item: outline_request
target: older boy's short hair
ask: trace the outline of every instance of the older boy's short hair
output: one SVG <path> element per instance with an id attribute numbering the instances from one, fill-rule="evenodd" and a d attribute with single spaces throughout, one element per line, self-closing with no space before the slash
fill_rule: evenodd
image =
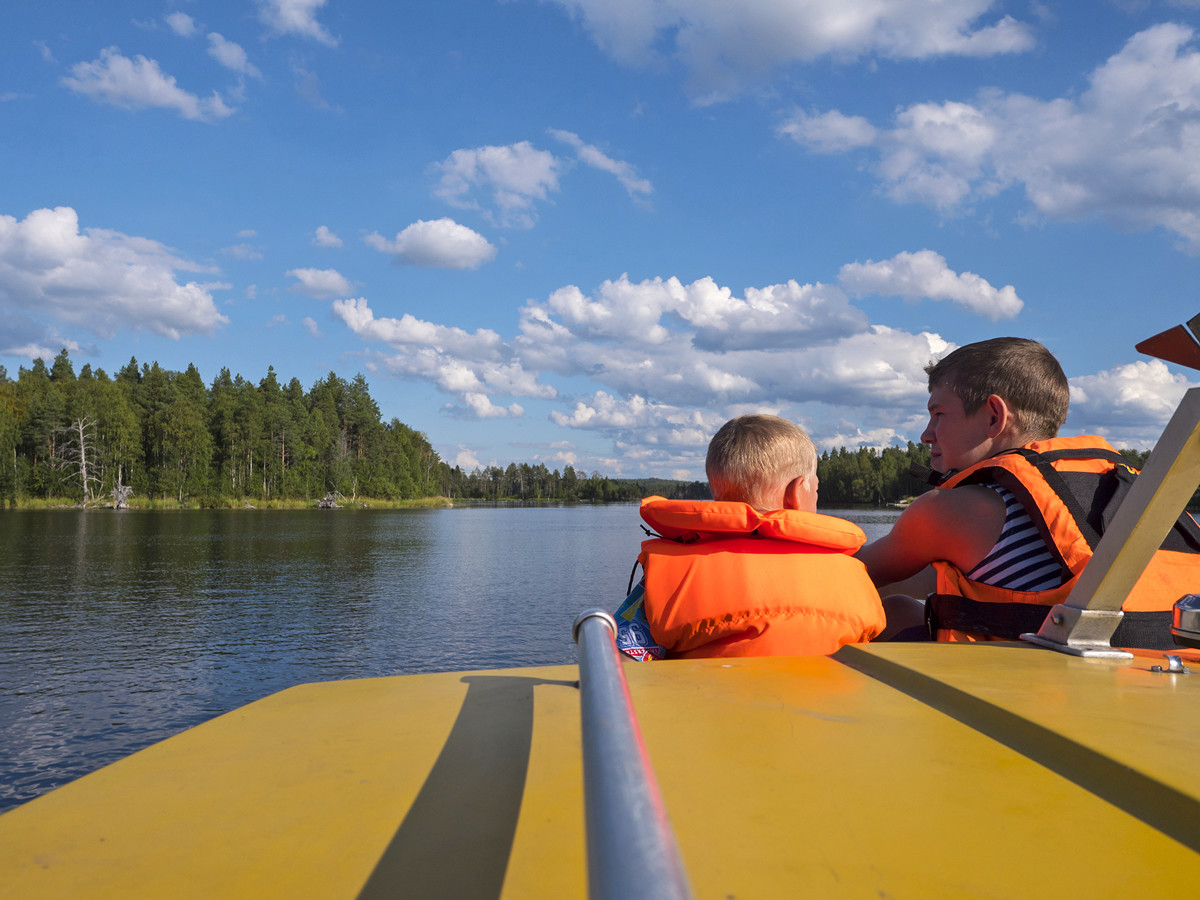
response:
<path id="1" fill-rule="evenodd" d="M 777 498 L 772 495 L 797 477 L 810 475 L 816 470 L 816 449 L 808 435 L 795 423 L 774 415 L 752 414 L 737 417 L 724 424 L 710 441 L 706 459 L 706 472 L 714 498 L 729 501 L 741 501 L 763 510 L 769 510 L 777 506 Z"/>
<path id="2" fill-rule="evenodd" d="M 941 385 L 950 388 L 960 400 L 967 415 L 974 414 L 993 393 L 1004 399 L 1013 409 L 1019 428 L 1031 440 L 1046 440 L 1056 436 L 1067 415 L 1069 402 L 1069 385 L 1059 362 L 1043 345 L 1033 340 L 1011 337 L 1002 337 L 965 345 L 926 367 L 929 391 Z"/>

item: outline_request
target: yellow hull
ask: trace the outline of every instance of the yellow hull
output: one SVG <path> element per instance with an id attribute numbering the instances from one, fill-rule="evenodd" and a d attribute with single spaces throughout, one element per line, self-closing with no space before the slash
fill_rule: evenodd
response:
<path id="1" fill-rule="evenodd" d="M 847 647 L 833 657 L 680 661 L 624 666 L 643 734 L 695 897 L 1171 897 L 1200 880 L 1200 674 L 1152 672 L 1160 657 L 1121 662 L 1075 658 L 1020 644 L 894 644 Z M 283 691 L 185 732 L 0 816 L 0 897 L 584 897 L 587 890 L 578 669 L 562 667 L 409 676 L 305 685 Z"/>

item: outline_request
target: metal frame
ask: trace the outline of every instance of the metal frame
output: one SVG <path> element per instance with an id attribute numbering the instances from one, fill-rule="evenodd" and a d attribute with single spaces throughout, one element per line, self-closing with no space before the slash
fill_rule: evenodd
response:
<path id="1" fill-rule="evenodd" d="M 1188 390 L 1102 538 L 1066 602 L 1054 606 L 1036 634 L 1021 634 L 1022 640 L 1073 655 L 1091 657 L 1130 658 L 1132 654 L 1111 647 L 1111 639 L 1122 617 L 1121 606 L 1200 483 L 1200 387 Z"/>
<path id="2" fill-rule="evenodd" d="M 689 900 L 692 896 L 679 852 L 638 726 L 615 641 L 616 619 L 599 608 L 582 612 L 574 623 L 573 636 L 579 647 L 580 690 L 589 894 L 593 900 L 630 900 L 634 898 L 662 898 L 666 900 Z"/>

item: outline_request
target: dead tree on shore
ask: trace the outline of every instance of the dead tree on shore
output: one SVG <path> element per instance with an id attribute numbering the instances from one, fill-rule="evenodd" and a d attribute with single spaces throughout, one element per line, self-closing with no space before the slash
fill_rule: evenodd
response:
<path id="1" fill-rule="evenodd" d="M 128 509 L 128 499 L 134 494 L 132 487 L 118 483 L 111 493 L 114 503 L 114 509 Z"/>
<path id="2" fill-rule="evenodd" d="M 321 509 L 340 509 L 341 505 L 336 501 L 345 499 L 343 495 L 337 491 L 331 491 L 326 494 L 324 498 L 318 501 L 317 506 Z"/>
<path id="3" fill-rule="evenodd" d="M 58 447 L 58 462 L 71 469 L 71 478 L 78 480 L 82 489 L 84 506 L 96 502 L 101 485 L 101 479 L 98 473 L 96 442 L 96 421 L 90 417 L 84 416 L 75 420 L 69 425 L 57 430 L 67 437 Z"/>

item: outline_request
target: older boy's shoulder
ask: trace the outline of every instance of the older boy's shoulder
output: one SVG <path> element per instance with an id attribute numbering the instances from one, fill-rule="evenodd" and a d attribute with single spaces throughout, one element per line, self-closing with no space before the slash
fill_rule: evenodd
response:
<path id="1" fill-rule="evenodd" d="M 1002 523 L 1004 514 L 1004 502 L 996 491 L 981 485 L 966 485 L 952 490 L 933 490 L 919 496 L 906 508 L 897 521 L 898 526 L 917 526 L 939 532 L 955 530 L 962 528 L 975 529 L 982 521 L 989 522 L 998 515 Z"/>

